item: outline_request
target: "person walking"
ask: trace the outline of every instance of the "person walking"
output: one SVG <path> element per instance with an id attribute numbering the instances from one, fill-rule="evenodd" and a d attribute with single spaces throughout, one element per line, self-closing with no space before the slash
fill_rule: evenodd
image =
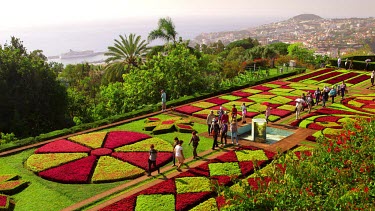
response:
<path id="1" fill-rule="evenodd" d="M 316 102 L 316 105 L 318 105 L 320 101 L 321 97 L 321 92 L 319 88 L 317 88 L 317 89 L 314 93 L 315 98 Z"/>
<path id="2" fill-rule="evenodd" d="M 328 99 L 329 95 L 328 97 L 329 89 L 326 85 L 323 90 L 322 99 L 322 107 L 325 107 L 327 100 L 328 102 Z"/>
<path id="3" fill-rule="evenodd" d="M 214 121 L 214 125 L 212 129 L 213 137 L 213 143 L 212 150 L 216 149 L 214 148 L 216 147 L 214 146 L 219 147 L 218 144 L 217 140 L 220 130 L 220 128 L 216 119 Z"/>
<path id="4" fill-rule="evenodd" d="M 234 144 L 234 137 L 236 140 L 236 145 L 239 145 L 238 140 L 238 133 L 237 135 L 238 130 L 238 126 L 237 121 L 233 120 L 232 121 L 230 125 L 231 137 L 232 144 Z"/>
<path id="5" fill-rule="evenodd" d="M 242 116 L 242 123 L 246 123 L 246 118 L 247 108 L 244 102 L 241 106 Z"/>
<path id="6" fill-rule="evenodd" d="M 348 68 L 348 63 L 349 65 L 348 61 L 348 58 L 346 58 L 344 65 L 345 63 L 345 68 L 347 71 Z"/>
<path id="7" fill-rule="evenodd" d="M 229 124 L 225 123 L 221 125 L 221 144 L 225 146 L 227 143 L 227 137 L 228 125 Z M 223 142 L 223 138 L 224 140 L 226 142 Z"/>
<path id="8" fill-rule="evenodd" d="M 346 91 L 347 93 L 347 88 L 345 83 L 343 79 L 341 86 L 340 84 L 340 89 L 342 90 L 340 90 L 342 101 L 344 99 L 345 93 Z"/>
<path id="9" fill-rule="evenodd" d="M 175 148 L 179 143 L 179 141 L 177 137 L 174 138 L 173 149 L 172 153 L 173 165 L 171 166 L 175 166 L 176 160 L 175 152 Z"/>
<path id="10" fill-rule="evenodd" d="M 160 168 L 156 166 L 157 151 L 154 149 L 154 145 L 152 144 L 151 143 L 149 152 L 148 167 L 148 176 L 151 176 L 151 167 L 153 164 L 154 168 L 157 168 L 159 175 L 160 173 Z"/>
<path id="11" fill-rule="evenodd" d="M 307 101 L 308 113 L 310 113 L 312 108 L 313 103 L 313 99 L 310 92 L 309 94 L 308 92 L 307 96 L 307 100 L 306 103 Z"/>
<path id="12" fill-rule="evenodd" d="M 353 59 L 351 59 L 349 63 L 349 70 L 353 69 Z"/>
<path id="13" fill-rule="evenodd" d="M 329 95 L 332 99 L 332 103 L 334 103 L 334 97 L 335 99 L 337 92 L 336 94 L 336 90 L 335 86 L 332 86 L 332 88 L 329 92 Z"/>
<path id="14" fill-rule="evenodd" d="M 375 75 L 375 71 L 374 69 L 371 73 L 370 80 L 373 87 L 374 85 L 374 79 Z"/>
<path id="15" fill-rule="evenodd" d="M 225 111 L 224 111 L 222 106 L 221 105 L 217 113 L 218 115 L 219 123 L 221 126 L 222 122 L 222 117 L 225 113 Z"/>
<path id="16" fill-rule="evenodd" d="M 237 119 L 236 116 L 237 118 L 237 113 L 238 111 L 235 105 L 236 104 L 233 104 L 231 112 L 232 120 L 236 120 Z"/>
<path id="17" fill-rule="evenodd" d="M 209 115 L 207 116 L 206 121 L 208 128 L 208 135 L 212 134 L 211 133 L 211 126 L 213 121 L 216 117 L 213 111 L 214 110 L 211 110 Z"/>
<path id="18" fill-rule="evenodd" d="M 221 118 L 221 124 L 226 123 L 227 123 L 229 122 L 229 118 L 228 111 L 225 111 L 225 112 Z"/>
<path id="19" fill-rule="evenodd" d="M 178 162 L 177 170 L 180 171 L 181 171 L 181 166 L 183 165 L 185 158 L 183 152 L 182 143 L 183 145 L 183 140 L 179 140 L 179 144 L 176 146 L 174 152 L 175 150 L 175 157 L 177 158 Z"/>
<path id="20" fill-rule="evenodd" d="M 164 90 L 161 90 L 161 94 L 162 106 L 162 111 L 166 111 L 166 94 Z"/>
<path id="21" fill-rule="evenodd" d="M 341 61 L 341 57 L 339 57 L 337 61 L 337 65 L 338 69 L 340 69 Z"/>
<path id="22" fill-rule="evenodd" d="M 192 142 L 193 149 L 193 153 L 194 159 L 198 157 L 197 152 L 197 148 L 199 144 L 200 139 L 199 138 L 196 133 L 196 131 L 193 131 L 192 134 L 192 138 L 190 139 L 189 146 Z"/>
<path id="23" fill-rule="evenodd" d="M 271 114 L 271 107 L 272 106 L 268 105 L 267 106 L 265 113 L 266 122 L 268 123 L 269 121 L 269 117 Z"/>
<path id="24" fill-rule="evenodd" d="M 302 108 L 303 106 L 301 101 L 297 101 L 296 104 L 296 110 L 295 108 L 296 114 L 296 120 L 300 119 L 300 114 L 302 110 Z"/>

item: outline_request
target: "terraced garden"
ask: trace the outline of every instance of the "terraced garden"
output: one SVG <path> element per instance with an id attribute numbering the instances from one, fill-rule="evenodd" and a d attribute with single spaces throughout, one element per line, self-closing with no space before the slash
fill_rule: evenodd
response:
<path id="1" fill-rule="evenodd" d="M 267 172 L 271 164 L 282 170 L 283 166 L 279 165 L 276 157 L 277 151 L 253 146 L 251 141 L 241 140 L 241 147 L 226 147 L 212 152 L 212 137 L 208 136 L 205 119 L 211 110 L 217 111 L 221 105 L 226 110 L 230 110 L 234 104 L 239 108 L 244 102 L 247 106 L 247 118 L 264 118 L 264 113 L 268 105 L 272 106 L 270 120 L 272 125 L 282 125 L 314 131 L 313 135 L 304 137 L 300 140 L 293 140 L 294 146 L 300 146 L 292 151 L 295 157 L 300 158 L 304 155 L 310 156 L 311 147 L 316 146 L 315 140 L 321 135 L 332 136 L 341 133 L 345 123 L 371 119 L 375 114 L 375 93 L 369 86 L 369 72 L 322 69 L 293 77 L 246 88 L 222 95 L 178 107 L 172 111 L 130 121 L 121 125 L 93 132 L 55 140 L 37 148 L 27 149 L 15 154 L 0 157 L 0 209 L 31 210 L 60 210 L 64 208 L 115 210 L 160 210 L 160 206 L 168 210 L 218 210 L 228 203 L 217 190 L 221 186 L 237 188 L 233 181 L 239 179 L 254 187 L 260 185 L 253 168 L 260 169 L 260 172 Z M 303 112 L 301 120 L 296 120 L 294 115 L 295 99 L 300 97 L 302 93 L 313 92 L 318 88 L 341 83 L 342 79 L 346 81 L 349 91 L 348 95 L 341 102 L 338 98 L 335 103 L 328 103 L 326 107 L 314 106 L 311 113 Z M 172 158 L 172 147 L 174 136 L 185 141 L 184 152 L 190 166 L 180 174 L 170 167 Z M 154 144 L 158 153 L 157 166 L 162 168 L 162 175 L 146 176 L 149 145 Z M 201 139 L 198 152 L 203 158 L 198 160 L 192 160 L 192 147 L 187 145 L 193 131 L 197 131 Z M 11 188 L 17 191 L 6 191 Z M 242 114 L 238 112 L 238 120 Z"/>

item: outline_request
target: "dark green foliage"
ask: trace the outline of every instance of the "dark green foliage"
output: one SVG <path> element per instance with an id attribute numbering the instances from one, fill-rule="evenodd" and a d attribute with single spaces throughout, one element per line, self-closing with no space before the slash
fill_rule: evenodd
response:
<path id="1" fill-rule="evenodd" d="M 226 46 L 226 49 L 231 50 L 233 48 L 237 47 L 241 47 L 245 49 L 250 49 L 254 47 L 259 45 L 259 42 L 255 39 L 253 39 L 249 37 L 249 38 L 244 39 L 232 42 Z"/>
<path id="2" fill-rule="evenodd" d="M 57 129 L 66 124 L 67 99 L 66 88 L 59 83 L 56 79 L 56 74 L 45 61 L 45 56 L 39 51 L 35 51 L 31 54 L 27 53 L 26 49 L 20 40 L 12 37 L 11 42 L 0 48 L 0 131 L 7 133 L 13 132 L 18 137 L 26 137 Z"/>

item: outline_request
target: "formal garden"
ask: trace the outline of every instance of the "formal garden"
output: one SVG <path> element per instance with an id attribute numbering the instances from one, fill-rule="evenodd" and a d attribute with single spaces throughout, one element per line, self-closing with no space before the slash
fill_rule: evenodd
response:
<path id="1" fill-rule="evenodd" d="M 297 210 L 312 207 L 319 209 L 339 209 L 350 210 L 355 208 L 365 210 L 374 206 L 375 189 L 374 176 L 374 137 L 372 120 L 375 113 L 375 93 L 370 89 L 369 72 L 326 68 L 244 88 L 172 108 L 167 112 L 162 113 L 158 112 L 143 118 L 135 118 L 130 121 L 90 132 L 55 139 L 37 147 L 27 149 L 0 157 L 0 208 L 4 210 L 61 210 L 82 203 L 77 209 L 126 210 L 214 210 L 229 208 L 234 205 L 242 209 L 271 209 L 276 206 L 282 209 L 289 209 L 292 205 Z M 307 136 L 301 140 L 295 140 L 295 146 L 287 151 L 272 151 L 244 144 L 240 147 L 226 146 L 212 152 L 212 137 L 207 136 L 206 117 L 212 109 L 216 112 L 221 106 L 225 110 L 230 110 L 233 104 L 240 107 L 244 102 L 248 109 L 247 118 L 263 118 L 267 106 L 271 106 L 270 124 L 286 125 L 295 129 L 302 128 L 315 131 L 312 135 Z M 302 93 L 313 92 L 318 88 L 340 84 L 344 79 L 349 91 L 342 101 L 338 95 L 334 103 L 329 102 L 325 108 L 320 105 L 314 106 L 311 112 L 304 111 L 301 119 L 296 120 L 294 113 L 295 101 Z M 185 141 L 184 152 L 190 166 L 181 173 L 170 167 L 172 159 L 172 144 L 175 137 Z M 157 166 L 162 168 L 162 174 L 158 175 L 154 171 L 152 177 L 146 177 L 148 153 L 151 143 L 158 151 Z M 202 157 L 196 161 L 192 159 L 192 147 L 188 145 L 192 131 L 196 131 L 201 139 L 198 152 Z"/>

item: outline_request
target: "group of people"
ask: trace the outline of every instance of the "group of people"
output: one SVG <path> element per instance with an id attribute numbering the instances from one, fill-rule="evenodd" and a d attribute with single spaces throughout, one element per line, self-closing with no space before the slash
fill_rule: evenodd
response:
<path id="1" fill-rule="evenodd" d="M 353 60 L 352 58 L 349 62 L 349 60 L 347 57 L 344 63 L 344 66 L 346 70 L 350 69 L 349 70 L 353 69 Z M 339 70 L 341 66 L 341 61 L 342 63 L 340 56 L 337 61 L 337 66 Z"/>
<path id="2" fill-rule="evenodd" d="M 309 114 L 311 111 L 312 106 L 317 105 L 321 102 L 322 102 L 322 107 L 326 107 L 326 103 L 329 99 L 329 96 L 332 100 L 332 104 L 333 103 L 336 96 L 341 96 L 341 100 L 343 100 L 345 96 L 345 95 L 348 91 L 344 80 L 342 83 L 337 85 L 337 86 L 333 85 L 332 88 L 327 87 L 329 86 L 324 86 L 321 91 L 318 87 L 312 95 L 311 91 L 306 94 L 303 93 L 301 97 L 302 101 L 296 101 L 296 110 L 295 108 L 296 115 L 296 119 L 300 119 L 300 114 L 307 106 Z"/>

